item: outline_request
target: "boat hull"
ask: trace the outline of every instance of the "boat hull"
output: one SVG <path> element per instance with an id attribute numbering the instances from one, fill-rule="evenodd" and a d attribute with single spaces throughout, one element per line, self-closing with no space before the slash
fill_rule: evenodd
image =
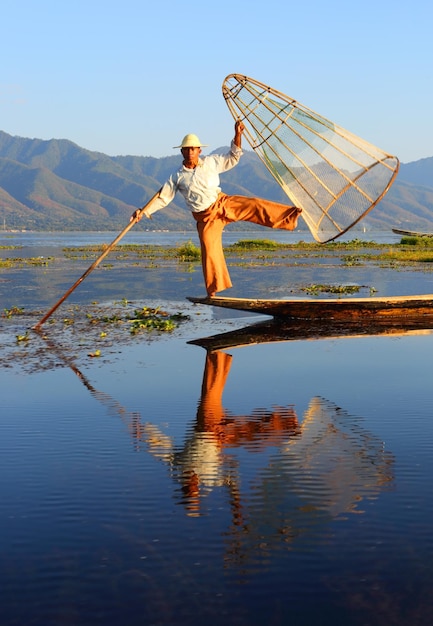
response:
<path id="1" fill-rule="evenodd" d="M 359 298 L 297 299 L 286 300 L 215 297 L 211 298 L 188 297 L 190 302 L 271 316 L 275 318 L 310 319 L 319 319 L 367 321 L 373 318 L 387 320 L 410 318 L 418 318 L 433 317 L 433 295 L 427 295 L 383 297 Z"/>

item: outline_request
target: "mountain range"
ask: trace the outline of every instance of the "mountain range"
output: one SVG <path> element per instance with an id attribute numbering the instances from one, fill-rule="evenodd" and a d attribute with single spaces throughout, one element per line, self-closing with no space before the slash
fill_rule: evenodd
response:
<path id="1" fill-rule="evenodd" d="M 154 194 L 181 162 L 181 154 L 159 158 L 138 156 L 110 156 L 83 148 L 68 140 L 62 139 L 46 140 L 16 137 L 0 131 L 0 226 L 12 230 L 58 231 L 77 230 L 122 230 L 135 209 L 144 205 Z M 397 178 L 387 195 L 357 226 L 375 230 L 388 230 L 392 227 L 409 230 L 433 231 L 433 156 L 401 165 Z M 287 197 L 254 152 L 246 150 L 238 166 L 222 176 L 222 188 L 227 193 L 262 197 L 272 200 L 287 203 Z M 135 229 L 184 231 L 195 229 L 195 223 L 179 194 L 171 204 L 153 216 L 152 220 L 142 220 Z M 246 230 L 249 225 L 231 225 Z M 213 152 L 222 152 L 224 146 Z M 301 229 L 307 227 L 300 221 Z"/>

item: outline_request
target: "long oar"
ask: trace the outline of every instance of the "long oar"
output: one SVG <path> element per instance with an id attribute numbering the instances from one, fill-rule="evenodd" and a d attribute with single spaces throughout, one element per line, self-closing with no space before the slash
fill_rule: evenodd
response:
<path id="1" fill-rule="evenodd" d="M 46 321 L 79 285 L 100 263 L 110 252 L 115 246 L 124 236 L 141 218 L 144 212 L 160 193 L 161 189 L 159 189 L 153 197 L 149 200 L 147 204 L 137 211 L 136 211 L 133 219 L 128 224 L 112 242 L 84 273 L 67 291 L 60 299 L 42 318 L 33 328 L 37 331 Z"/>

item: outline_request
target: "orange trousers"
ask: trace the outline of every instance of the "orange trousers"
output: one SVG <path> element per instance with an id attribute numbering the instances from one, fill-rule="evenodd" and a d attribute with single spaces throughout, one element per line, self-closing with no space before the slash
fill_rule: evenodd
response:
<path id="1" fill-rule="evenodd" d="M 201 249 L 201 255 L 203 272 L 206 289 L 208 295 L 230 288 L 232 284 L 225 260 L 222 243 L 222 233 L 226 225 L 232 222 L 245 221 L 272 228 L 288 230 L 294 230 L 297 225 L 298 218 L 301 213 L 302 209 L 261 199 L 241 196 L 231 196 L 221 193 L 215 203 L 203 212 L 193 213 L 197 226 Z"/>

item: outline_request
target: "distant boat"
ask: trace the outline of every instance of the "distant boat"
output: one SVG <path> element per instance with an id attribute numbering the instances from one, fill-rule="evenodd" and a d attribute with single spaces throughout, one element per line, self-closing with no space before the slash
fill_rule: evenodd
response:
<path id="1" fill-rule="evenodd" d="M 424 232 L 410 231 L 398 229 L 393 228 L 392 231 L 393 232 L 398 235 L 408 236 L 419 237 L 433 237 L 433 232 Z"/>

